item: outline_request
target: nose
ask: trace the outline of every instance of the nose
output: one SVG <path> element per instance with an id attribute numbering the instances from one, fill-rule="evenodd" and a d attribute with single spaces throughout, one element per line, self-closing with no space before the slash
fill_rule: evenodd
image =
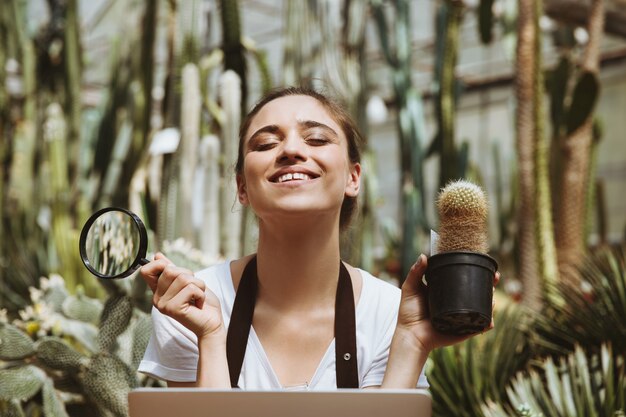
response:
<path id="1" fill-rule="evenodd" d="M 295 160 L 298 161 L 305 161 L 308 157 L 308 150 L 306 143 L 297 131 L 291 131 L 283 140 L 281 144 L 281 148 L 276 160 L 280 162 Z"/>

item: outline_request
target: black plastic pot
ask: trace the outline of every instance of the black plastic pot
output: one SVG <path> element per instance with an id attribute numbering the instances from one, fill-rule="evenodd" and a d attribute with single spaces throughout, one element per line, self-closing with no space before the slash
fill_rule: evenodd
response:
<path id="1" fill-rule="evenodd" d="M 473 252 L 446 252 L 431 256 L 428 261 L 428 268 L 426 274 L 431 321 L 435 329 L 446 334 L 462 335 L 478 333 L 490 326 L 492 314 L 493 286 L 494 275 L 498 266 L 496 261 L 486 254 Z"/>

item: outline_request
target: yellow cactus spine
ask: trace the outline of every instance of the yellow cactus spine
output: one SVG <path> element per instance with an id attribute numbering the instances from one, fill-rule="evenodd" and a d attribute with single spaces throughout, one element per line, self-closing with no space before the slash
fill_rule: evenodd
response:
<path id="1" fill-rule="evenodd" d="M 450 183 L 440 191 L 437 203 L 440 219 L 438 252 L 467 251 L 484 253 L 488 252 L 487 218 L 488 210 L 488 203 L 484 192 L 479 186 L 464 180 L 458 180 Z"/>

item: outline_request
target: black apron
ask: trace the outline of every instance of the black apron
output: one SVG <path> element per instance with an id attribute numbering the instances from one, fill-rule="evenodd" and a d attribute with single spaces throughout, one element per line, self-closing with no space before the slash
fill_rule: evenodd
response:
<path id="1" fill-rule="evenodd" d="M 337 388 L 359 388 L 357 362 L 355 312 L 354 294 L 349 273 L 340 260 L 340 268 L 335 305 L 335 318 L 334 326 Z M 247 263 L 242 276 L 236 294 L 227 335 L 227 358 L 230 376 L 231 386 L 236 389 L 244 358 L 255 307 L 258 283 L 256 255 Z"/>

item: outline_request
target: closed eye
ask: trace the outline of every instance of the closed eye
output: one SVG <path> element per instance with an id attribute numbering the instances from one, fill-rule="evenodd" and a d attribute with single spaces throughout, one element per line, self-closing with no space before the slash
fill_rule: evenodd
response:
<path id="1" fill-rule="evenodd" d="M 320 146 L 325 145 L 331 142 L 331 140 L 327 138 L 323 137 L 308 137 L 310 138 L 306 138 L 307 145 L 308 144 L 314 146 Z"/>
<path id="2" fill-rule="evenodd" d="M 257 144 L 252 150 L 255 151 L 264 151 L 269 150 L 273 148 L 277 145 L 277 142 L 273 142 L 275 141 L 271 142 L 266 142 Z"/>

